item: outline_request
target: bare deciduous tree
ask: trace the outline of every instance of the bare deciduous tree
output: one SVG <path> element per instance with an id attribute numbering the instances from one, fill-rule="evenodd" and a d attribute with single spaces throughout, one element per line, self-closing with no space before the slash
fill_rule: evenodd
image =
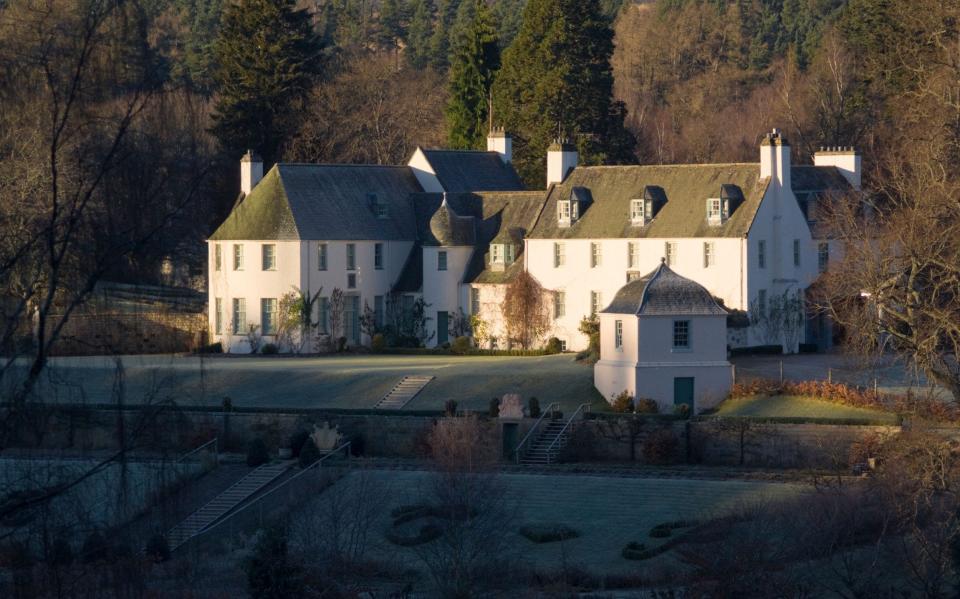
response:
<path id="1" fill-rule="evenodd" d="M 416 550 L 442 595 L 446 597 L 469 597 L 480 596 L 508 572 L 515 545 L 511 530 L 515 524 L 515 502 L 493 468 L 496 461 L 495 449 L 497 445 L 490 437 L 490 427 L 486 426 L 475 416 L 442 419 L 433 427 L 429 441 L 435 469 L 424 495 L 425 502 L 434 508 L 440 536 L 434 541 L 418 546 Z"/>
<path id="2" fill-rule="evenodd" d="M 517 343 L 524 349 L 530 349 L 542 337 L 549 327 L 549 309 L 546 292 L 537 280 L 525 270 L 521 270 L 514 279 L 507 287 L 501 308 L 507 334 L 510 340 Z"/>

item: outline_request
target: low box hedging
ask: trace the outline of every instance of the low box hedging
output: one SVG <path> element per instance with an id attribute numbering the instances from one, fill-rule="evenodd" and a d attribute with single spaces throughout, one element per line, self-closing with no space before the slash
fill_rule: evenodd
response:
<path id="1" fill-rule="evenodd" d="M 557 353 L 546 349 L 501 349 L 495 350 L 489 349 L 471 348 L 464 350 L 458 348 L 456 352 L 452 347 L 442 348 L 387 348 L 378 353 L 386 355 L 447 355 L 470 356 L 501 356 L 524 357 L 536 357 L 550 355 Z"/>
<path id="2" fill-rule="evenodd" d="M 394 530 L 388 530 L 385 535 L 388 540 L 395 545 L 403 547 L 409 547 L 424 544 L 432 541 L 440 537 L 442 533 L 441 529 L 436 524 L 428 523 L 420 527 L 416 535 L 410 536 L 405 536 Z"/>
<path id="3" fill-rule="evenodd" d="M 561 541 L 578 537 L 580 532 L 561 524 L 528 524 L 523 526 L 519 530 L 520 534 L 532 542 L 540 544 Z"/>

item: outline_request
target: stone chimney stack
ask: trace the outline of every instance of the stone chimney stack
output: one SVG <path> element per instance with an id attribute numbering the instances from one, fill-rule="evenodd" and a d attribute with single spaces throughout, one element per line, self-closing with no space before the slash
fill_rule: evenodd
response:
<path id="1" fill-rule="evenodd" d="M 766 134 L 761 142 L 760 155 L 761 168 L 760 173 L 761 178 L 771 178 L 771 184 L 781 189 L 791 190 L 791 162 L 789 141 L 781 134 L 780 129 L 773 129 L 770 133 Z"/>
<path id="2" fill-rule="evenodd" d="M 847 180 L 853 188 L 860 191 L 862 182 L 862 170 L 861 157 L 853 147 L 822 147 L 814 155 L 814 162 L 815 166 L 831 166 L 836 167 L 839 171 Z"/>
<path id="3" fill-rule="evenodd" d="M 508 164 L 512 162 L 512 137 L 506 133 L 503 127 L 494 127 L 489 133 L 487 139 L 487 150 L 491 152 L 496 152 L 504 163 Z"/>
<path id="4" fill-rule="evenodd" d="M 241 158 L 240 169 L 241 191 L 244 195 L 249 195 L 252 190 L 263 177 L 263 163 L 262 159 L 257 153 L 252 150 L 248 150 L 246 154 Z"/>
<path id="5" fill-rule="evenodd" d="M 560 184 L 565 180 L 570 171 L 574 169 L 578 163 L 578 153 L 576 147 L 567 140 L 559 137 L 548 149 L 547 156 L 547 174 L 546 183 L 548 187 L 552 184 Z"/>

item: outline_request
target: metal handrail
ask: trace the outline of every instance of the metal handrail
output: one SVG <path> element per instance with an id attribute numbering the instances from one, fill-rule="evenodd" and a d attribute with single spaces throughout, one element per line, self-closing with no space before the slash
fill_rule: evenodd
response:
<path id="1" fill-rule="evenodd" d="M 194 454 L 199 452 L 211 444 L 215 445 L 214 454 L 216 458 L 218 464 L 219 462 L 218 437 L 214 437 L 214 438 L 206 442 L 185 454 L 178 458 L 174 463 L 179 463 L 185 460 Z"/>
<path id="2" fill-rule="evenodd" d="M 519 463 L 520 459 L 520 451 L 524 445 L 538 428 L 545 417 L 549 414 L 553 414 L 559 411 L 559 402 L 553 402 L 547 406 L 545 410 L 542 411 L 541 415 L 514 450 L 514 454 L 516 462 Z"/>
<path id="3" fill-rule="evenodd" d="M 342 450 L 346 448 L 345 456 L 349 458 L 349 449 L 351 445 L 350 440 L 315 461 L 302 469 L 302 471 L 286 480 L 273 489 L 261 495 L 247 504 L 230 513 L 226 514 L 221 518 L 208 526 L 198 531 L 177 545 L 174 549 L 181 547 L 200 535 L 210 533 L 228 522 L 233 518 L 246 511 L 277 492 L 286 487 L 315 468 L 319 469 L 322 468 L 322 462 L 331 457 L 338 454 Z"/>
<path id="4" fill-rule="evenodd" d="M 566 422 L 563 427 L 548 447 L 546 451 L 546 455 L 547 463 L 550 464 L 550 453 L 574 420 L 585 408 L 588 410 L 592 403 L 582 403 Z"/>

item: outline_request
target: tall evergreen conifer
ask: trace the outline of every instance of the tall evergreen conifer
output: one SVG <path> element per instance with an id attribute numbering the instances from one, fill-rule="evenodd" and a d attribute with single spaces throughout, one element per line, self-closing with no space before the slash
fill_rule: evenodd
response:
<path id="1" fill-rule="evenodd" d="M 484 0 L 466 0 L 474 5 L 472 21 L 464 25 L 465 29 L 454 43 L 453 59 L 450 71 L 450 98 L 446 112 L 450 147 L 468 149 L 479 149 L 483 146 L 487 130 L 488 100 L 494 77 L 500 65 L 500 55 L 497 36 L 492 15 Z"/>
<path id="2" fill-rule="evenodd" d="M 433 29 L 432 3 L 428 0 L 412 0 L 407 12 L 412 15 L 407 32 L 405 54 L 409 65 L 418 70 L 426 67 L 430 60 L 430 40 Z"/>
<path id="3" fill-rule="evenodd" d="M 320 68 L 321 43 L 313 32 L 310 15 L 304 10 L 297 10 L 293 0 L 240 0 L 224 9 L 220 33 L 214 45 L 214 55 L 219 66 L 216 73 L 219 96 L 215 107 L 213 131 L 224 148 L 238 154 L 249 147 L 258 150 L 269 164 L 277 159 L 277 148 L 292 126 L 290 107 L 305 96 L 310 89 Z"/>
<path id="4" fill-rule="evenodd" d="M 448 68 L 450 59 L 450 41 L 451 31 L 459 5 L 460 0 L 438 0 L 435 26 L 433 32 L 430 43 L 430 63 L 437 71 L 444 71 Z"/>
<path id="5" fill-rule="evenodd" d="M 514 135 L 514 164 L 527 185 L 538 186 L 544 184 L 546 150 L 559 131 L 578 146 L 581 164 L 622 163 L 632 161 L 636 140 L 624 127 L 625 107 L 612 99 L 613 76 L 610 61 L 613 50 L 612 32 L 597 0 L 529 0 L 524 12 L 522 26 L 515 40 L 504 53 L 503 66 L 494 85 L 495 119 Z"/>
<path id="6" fill-rule="evenodd" d="M 380 46 L 390 52 L 399 53 L 399 40 L 405 36 L 404 19 L 404 9 L 399 0 L 382 0 L 380 6 L 378 40 Z"/>

